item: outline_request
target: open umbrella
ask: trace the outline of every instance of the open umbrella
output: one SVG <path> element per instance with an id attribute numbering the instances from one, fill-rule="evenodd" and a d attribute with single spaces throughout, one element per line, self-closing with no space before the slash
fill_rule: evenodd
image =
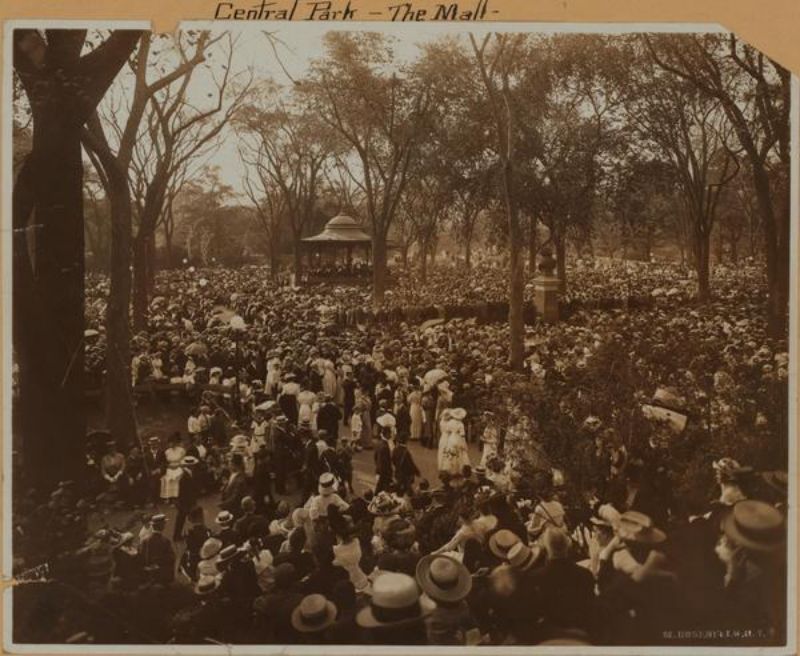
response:
<path id="1" fill-rule="evenodd" d="M 434 368 L 425 373 L 423 380 L 426 386 L 432 386 L 436 385 L 440 382 L 448 377 L 448 373 L 443 370 L 438 368 Z"/>
<path id="2" fill-rule="evenodd" d="M 206 355 L 208 351 L 207 347 L 204 343 L 200 342 L 194 342 L 187 346 L 184 352 L 186 356 L 193 356 Z"/>
<path id="3" fill-rule="evenodd" d="M 211 314 L 212 320 L 227 324 L 237 314 L 233 310 L 223 305 L 216 305 L 212 310 Z"/>
<path id="4" fill-rule="evenodd" d="M 420 330 L 424 331 L 431 327 L 444 323 L 444 318 L 436 318 L 427 320 L 420 325 Z"/>

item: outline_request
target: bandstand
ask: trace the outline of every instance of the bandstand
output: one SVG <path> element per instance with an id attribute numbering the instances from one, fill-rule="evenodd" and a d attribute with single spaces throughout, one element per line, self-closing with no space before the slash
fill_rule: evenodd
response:
<path id="1" fill-rule="evenodd" d="M 328 281 L 335 280 L 350 281 L 361 278 L 368 280 L 372 257 L 372 239 L 352 217 L 340 214 L 329 220 L 321 233 L 302 239 L 306 270 L 304 278 L 307 282 L 315 282 L 321 279 Z"/>

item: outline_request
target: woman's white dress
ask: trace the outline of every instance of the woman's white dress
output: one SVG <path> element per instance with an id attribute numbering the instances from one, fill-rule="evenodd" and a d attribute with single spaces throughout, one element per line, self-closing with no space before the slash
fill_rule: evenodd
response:
<path id="1" fill-rule="evenodd" d="M 463 423 L 457 420 L 451 420 L 442 424 L 443 432 L 440 438 L 438 452 L 438 471 L 446 472 L 453 476 L 462 474 L 464 465 L 470 465 L 470 462 Z"/>
<path id="2" fill-rule="evenodd" d="M 167 464 L 167 469 L 161 480 L 161 498 L 166 499 L 172 499 L 178 497 L 180 479 L 184 473 L 181 467 L 181 462 L 186 454 L 184 448 L 180 446 L 166 448 L 165 453 Z"/>
<path id="3" fill-rule="evenodd" d="M 360 566 L 362 555 L 360 543 L 356 537 L 349 542 L 333 545 L 334 560 L 333 564 L 343 568 L 348 574 L 351 582 L 357 592 L 365 592 L 368 588 L 370 584 L 369 580 Z"/>
<path id="4" fill-rule="evenodd" d="M 338 383 L 334 367 L 334 363 L 327 359 L 324 364 L 324 370 L 322 378 L 322 388 L 324 393 L 334 399 L 336 398 L 337 389 Z"/>
<path id="5" fill-rule="evenodd" d="M 419 391 L 414 391 L 409 394 L 407 398 L 409 405 L 409 414 L 411 419 L 410 432 L 410 440 L 417 440 L 422 439 L 424 419 L 424 414 L 421 402 L 422 396 Z"/>
<path id="6" fill-rule="evenodd" d="M 298 409 L 298 423 L 302 424 L 306 422 L 310 424 L 312 423 L 313 415 L 312 405 L 316 399 L 316 395 L 312 392 L 308 390 L 304 390 L 297 395 Z"/>

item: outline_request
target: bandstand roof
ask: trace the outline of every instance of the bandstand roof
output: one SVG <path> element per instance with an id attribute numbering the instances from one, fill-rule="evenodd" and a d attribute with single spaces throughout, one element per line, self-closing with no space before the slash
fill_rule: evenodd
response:
<path id="1" fill-rule="evenodd" d="M 304 238 L 303 242 L 319 243 L 358 244 L 371 243 L 372 239 L 352 217 L 344 215 L 338 215 L 329 220 L 322 231 L 316 235 Z"/>

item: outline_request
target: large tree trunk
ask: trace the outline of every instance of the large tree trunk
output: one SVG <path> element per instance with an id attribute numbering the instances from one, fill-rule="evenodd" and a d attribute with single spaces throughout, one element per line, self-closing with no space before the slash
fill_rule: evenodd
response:
<path id="1" fill-rule="evenodd" d="M 147 273 L 147 239 L 139 232 L 133 242 L 133 327 L 135 332 L 145 330 L 147 326 L 148 294 Z"/>
<path id="2" fill-rule="evenodd" d="M 298 281 L 302 271 L 302 245 L 300 233 L 294 235 L 293 244 L 294 272 Z"/>
<path id="3" fill-rule="evenodd" d="M 165 260 L 166 268 L 170 269 L 174 268 L 173 239 L 173 232 L 169 225 L 169 222 L 165 222 L 164 225 L 165 253 Z"/>
<path id="4" fill-rule="evenodd" d="M 423 285 L 427 282 L 428 262 L 429 253 L 430 249 L 430 245 L 423 240 L 421 243 L 420 252 L 420 280 Z"/>
<path id="5" fill-rule="evenodd" d="M 131 387 L 130 312 L 131 290 L 131 257 L 132 223 L 130 196 L 127 180 L 119 170 L 108 171 L 111 208 L 111 253 L 110 288 L 105 320 L 107 337 L 106 350 L 106 383 L 105 387 L 106 421 L 109 430 L 123 448 L 134 444 L 137 438 L 136 420 Z"/>
<path id="6" fill-rule="evenodd" d="M 60 480 L 72 479 L 80 482 L 85 464 L 84 333 L 84 243 L 82 183 L 83 171 L 79 129 L 57 108 L 35 116 L 33 149 L 19 175 L 13 193 L 15 234 L 14 251 L 14 346 L 19 368 L 20 398 L 18 408 L 22 435 L 20 471 L 27 477 L 28 490 L 47 491 Z M 32 216 L 35 227 L 25 230 Z"/>
<path id="7" fill-rule="evenodd" d="M 567 287 L 566 256 L 566 238 L 562 235 L 554 235 L 554 239 L 556 259 L 557 274 L 559 281 L 559 293 L 562 295 L 566 293 Z"/>
<path id="8" fill-rule="evenodd" d="M 278 252 L 278 248 L 277 239 L 270 239 L 269 244 L 270 270 L 270 274 L 273 280 L 278 278 L 278 274 L 279 259 Z"/>
<path id="9" fill-rule="evenodd" d="M 710 257 L 711 245 L 710 234 L 702 234 L 698 232 L 695 236 L 695 244 L 694 248 L 695 262 L 695 267 L 698 279 L 697 296 L 698 300 L 704 303 L 710 300 L 711 295 L 710 282 Z"/>
<path id="10" fill-rule="evenodd" d="M 743 234 L 740 230 L 739 232 L 731 233 L 729 238 L 730 252 L 730 259 L 733 265 L 738 264 L 739 256 L 739 243 Z"/>
<path id="11" fill-rule="evenodd" d="M 26 164 L 32 175 L 20 176 L 20 184 L 31 184 L 35 228 L 26 234 L 33 237 L 33 258 L 26 265 L 31 274 L 27 285 L 15 275 L 14 292 L 28 297 L 15 299 L 21 309 L 14 342 L 19 359 L 21 396 L 20 410 L 23 433 L 22 452 L 25 472 L 31 476 L 31 484 L 40 489 L 47 489 L 59 480 L 80 476 L 85 462 L 84 450 L 86 427 L 84 388 L 84 246 L 82 181 L 83 171 L 79 127 L 70 124 L 71 119 L 56 108 L 35 116 L 33 149 Z M 16 244 L 26 250 L 16 256 L 27 257 L 28 243 Z"/>
<path id="12" fill-rule="evenodd" d="M 146 256 L 147 288 L 148 294 L 148 298 L 152 296 L 155 289 L 155 278 L 157 269 L 156 248 L 156 243 L 155 230 L 150 233 L 147 241 Z"/>
<path id="13" fill-rule="evenodd" d="M 536 221 L 532 219 L 530 225 L 528 237 L 528 275 L 532 277 L 536 275 L 536 261 L 538 249 L 536 225 Z"/>
<path id="14" fill-rule="evenodd" d="M 790 260 L 789 245 L 789 208 L 788 193 L 781 193 L 774 201 L 778 206 L 776 214 L 771 191 L 769 176 L 763 167 L 753 167 L 756 197 L 764 235 L 764 246 L 766 258 L 768 287 L 768 325 L 771 336 L 780 336 L 785 334 L 789 294 L 789 270 Z"/>
<path id="15" fill-rule="evenodd" d="M 27 477 L 27 493 L 49 491 L 58 481 L 71 479 L 83 488 L 85 467 L 86 423 L 84 388 L 84 286 L 85 260 L 81 134 L 82 127 L 131 53 L 141 33 L 137 31 L 116 31 L 101 45 L 81 58 L 86 30 L 46 30 L 46 43 L 37 31 L 19 29 L 14 32 L 14 67 L 29 99 L 33 117 L 32 150 L 20 172 L 13 193 L 13 343 L 19 370 L 19 420 L 22 433 L 22 462 L 15 469 Z"/>
<path id="16" fill-rule="evenodd" d="M 524 237 L 514 193 L 514 176 L 513 166 L 510 161 L 506 161 L 503 170 L 503 187 L 509 232 L 509 326 L 510 332 L 509 355 L 509 362 L 512 369 L 522 371 L 524 364 L 524 317 L 523 313 L 524 295 L 524 264 L 523 251 Z"/>
<path id="17" fill-rule="evenodd" d="M 381 307 L 384 301 L 385 294 L 388 284 L 388 275 L 387 256 L 386 239 L 382 235 L 374 234 L 372 241 L 373 287 L 373 304 L 375 308 Z"/>

